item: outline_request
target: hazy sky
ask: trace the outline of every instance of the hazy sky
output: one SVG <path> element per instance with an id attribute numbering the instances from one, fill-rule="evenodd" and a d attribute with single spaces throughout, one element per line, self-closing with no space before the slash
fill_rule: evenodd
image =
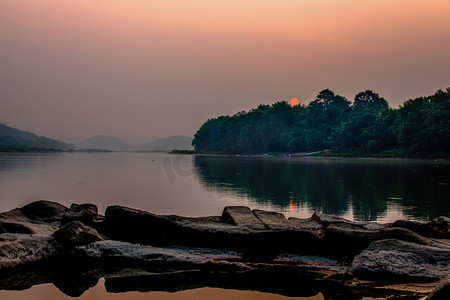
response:
<path id="1" fill-rule="evenodd" d="M 121 137 L 134 136 L 161 137 L 171 135 L 193 135 L 200 125 L 209 118 L 250 109 L 258 105 L 298 97 L 302 104 L 308 104 L 323 88 L 329 88 L 351 100 L 360 91 L 371 89 L 387 99 L 392 107 L 397 107 L 407 99 L 430 94 L 450 86 L 450 0 L 215 0 L 201 1 L 195 0 L 0 0 L 0 122 L 51 137 L 67 140 L 101 134 Z"/>

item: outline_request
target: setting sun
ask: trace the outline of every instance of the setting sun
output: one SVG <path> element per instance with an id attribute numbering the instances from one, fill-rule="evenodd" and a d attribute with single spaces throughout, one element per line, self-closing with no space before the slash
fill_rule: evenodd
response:
<path id="1" fill-rule="evenodd" d="M 291 98 L 290 103 L 291 106 L 295 106 L 299 105 L 300 102 L 299 101 L 297 98 Z"/>

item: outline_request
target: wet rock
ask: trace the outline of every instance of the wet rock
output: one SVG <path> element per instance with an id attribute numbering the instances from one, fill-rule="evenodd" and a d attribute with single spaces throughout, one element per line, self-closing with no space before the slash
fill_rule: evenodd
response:
<path id="1" fill-rule="evenodd" d="M 427 300 L 446 300 L 450 299 L 450 275 L 445 278 L 441 280 L 437 287 L 430 293 L 426 299 Z"/>
<path id="2" fill-rule="evenodd" d="M 258 219 L 248 207 L 242 206 L 228 206 L 224 208 L 222 215 L 222 220 L 227 223 L 241 227 L 246 227 L 253 230 L 266 230 L 266 226 Z"/>
<path id="3" fill-rule="evenodd" d="M 53 225 L 59 225 L 62 217 L 67 209 L 68 208 L 58 203 L 44 200 L 33 202 L 21 208 L 20 207 L 20 211 L 30 220 L 37 223 L 41 223 Z"/>
<path id="4" fill-rule="evenodd" d="M 70 247 L 86 245 L 98 241 L 103 240 L 95 229 L 86 226 L 79 221 L 73 221 L 64 225 L 57 231 L 52 235 L 56 240 L 66 246 Z"/>
<path id="5" fill-rule="evenodd" d="M 98 213 L 98 209 L 96 205 L 92 204 L 71 204 L 70 208 L 66 211 L 62 217 L 61 224 L 62 225 L 72 221 L 79 221 L 83 223 L 88 226 L 92 226 L 97 219 Z"/>
<path id="6" fill-rule="evenodd" d="M 31 263 L 41 262 L 51 257 L 57 253 L 57 249 L 55 241 L 53 237 L 48 235 L 36 235 L 3 233 L 5 234 L 0 234 L 0 270 L 10 268 L 21 266 Z"/>
<path id="7" fill-rule="evenodd" d="M 368 248 L 354 258 L 349 272 L 358 278 L 374 280 L 389 281 L 431 281 L 439 279 L 446 276 L 450 273 L 450 246 L 446 243 L 436 243 L 431 246 L 392 239 L 373 241 Z"/>

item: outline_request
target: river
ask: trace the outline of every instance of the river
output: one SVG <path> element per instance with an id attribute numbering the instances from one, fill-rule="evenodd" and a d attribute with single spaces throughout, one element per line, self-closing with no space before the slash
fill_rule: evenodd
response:
<path id="1" fill-rule="evenodd" d="M 428 220 L 441 215 L 450 216 L 450 163 L 439 161 L 384 160 L 324 158 L 305 157 L 301 158 L 291 158 L 190 155 L 172 155 L 159 153 L 0 153 L 0 211 L 6 211 L 40 199 L 56 201 L 66 205 L 73 203 L 95 203 L 102 214 L 109 205 L 119 204 L 160 214 L 174 214 L 190 216 L 220 215 L 225 205 L 244 205 L 253 208 L 278 211 L 290 216 L 306 218 L 316 211 L 356 220 L 390 222 L 397 219 Z"/>

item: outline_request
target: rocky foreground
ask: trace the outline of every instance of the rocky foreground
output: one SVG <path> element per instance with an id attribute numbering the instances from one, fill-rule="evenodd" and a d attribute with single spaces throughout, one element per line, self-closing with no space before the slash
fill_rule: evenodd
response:
<path id="1" fill-rule="evenodd" d="M 361 299 L 365 297 L 401 299 L 450 299 L 450 217 L 440 217 L 426 223 L 400 220 L 389 224 L 350 221 L 329 215 L 315 214 L 310 219 L 286 218 L 280 213 L 258 210 L 251 210 L 247 207 L 225 207 L 222 216 L 192 218 L 177 216 L 164 216 L 120 206 L 108 207 L 103 217 L 93 204 L 74 204 L 69 208 L 54 202 L 39 201 L 0 214 L 0 289 L 24 289 L 36 284 L 52 283 L 69 296 L 79 296 L 103 276 L 107 292 L 141 291 L 174 291 L 205 286 L 240 289 L 250 289 L 292 296 L 311 296 L 321 292 L 325 299 Z"/>

